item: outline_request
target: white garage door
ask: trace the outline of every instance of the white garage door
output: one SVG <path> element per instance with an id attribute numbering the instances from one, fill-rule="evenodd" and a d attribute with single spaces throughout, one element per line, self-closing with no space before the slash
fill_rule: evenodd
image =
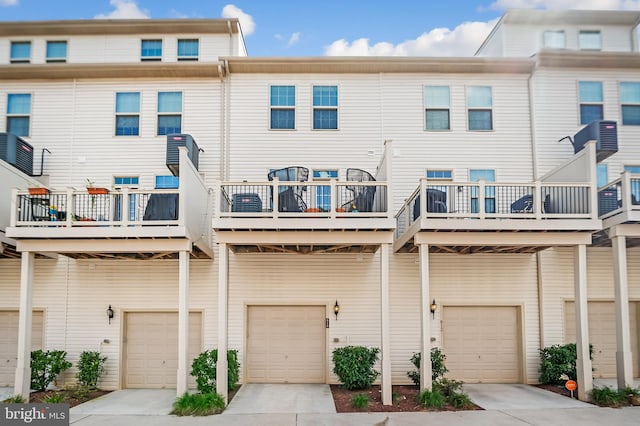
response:
<path id="1" fill-rule="evenodd" d="M 444 306 L 443 311 L 443 351 L 446 356 L 445 366 L 450 370 L 446 377 L 470 383 L 518 383 L 522 381 L 521 366 L 521 354 L 520 321 L 519 308 L 512 306 L 487 307 L 483 306 Z"/>
<path id="2" fill-rule="evenodd" d="M 14 386 L 15 376 L 15 371 L 17 360 L 18 331 L 19 315 L 18 311 L 0 311 L 0 387 L 9 386 Z M 42 349 L 43 341 L 43 313 L 40 311 L 34 311 L 32 315 L 32 350 Z"/>
<path id="3" fill-rule="evenodd" d="M 151 312 L 137 313 L 126 313 L 126 319 L 124 339 L 124 370 L 123 375 L 125 388 L 175 388 L 177 381 L 178 355 L 178 314 L 165 312 Z M 188 367 L 190 371 L 192 361 L 201 351 L 201 313 L 189 313 L 189 356 Z M 195 387 L 194 379 L 190 375 L 190 386 Z"/>
<path id="4" fill-rule="evenodd" d="M 326 347 L 325 306 L 248 306 L 248 312 L 246 370 L 246 383 L 325 383 Z"/>
<path id="5" fill-rule="evenodd" d="M 593 375 L 597 378 L 616 378 L 616 348 L 615 302 L 588 302 L 588 313 L 589 339 L 593 347 Z M 634 377 L 639 377 L 639 367 L 638 352 L 640 348 L 638 344 L 638 310 L 640 303 L 632 302 L 629 306 L 631 345 L 633 369 Z M 573 302 L 566 302 L 565 307 L 565 343 L 576 343 L 575 306 Z"/>

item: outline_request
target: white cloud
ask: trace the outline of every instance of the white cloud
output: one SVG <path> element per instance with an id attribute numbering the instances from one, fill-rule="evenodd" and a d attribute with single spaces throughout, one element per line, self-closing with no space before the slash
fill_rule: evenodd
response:
<path id="1" fill-rule="evenodd" d="M 222 10 L 222 18 L 238 18 L 242 29 L 243 35 L 246 36 L 252 34 L 255 30 L 256 26 L 252 16 L 246 13 L 241 9 L 232 4 L 227 4 Z"/>
<path id="2" fill-rule="evenodd" d="M 125 0 L 110 0 L 110 4 L 116 9 L 107 14 L 100 14 L 95 16 L 95 19 L 145 19 L 150 18 L 149 11 L 139 8 L 135 1 Z"/>
<path id="3" fill-rule="evenodd" d="M 287 42 L 287 47 L 291 47 L 292 46 L 299 41 L 300 37 L 300 32 L 294 32 L 289 39 L 288 44 Z"/>
<path id="4" fill-rule="evenodd" d="M 335 41 L 330 45 L 325 47 L 325 54 L 329 56 L 472 56 L 497 22 L 495 19 L 488 22 L 464 22 L 452 30 L 448 28 L 436 28 L 419 36 L 415 39 L 405 41 L 396 45 L 388 42 L 381 42 L 371 45 L 369 39 L 363 38 L 349 42 L 343 39 Z"/>
<path id="5" fill-rule="evenodd" d="M 18 0 L 0 0 L 0 6 L 13 6 L 18 4 Z"/>
<path id="6" fill-rule="evenodd" d="M 492 3 L 490 7 L 497 10 L 502 10 L 510 8 L 528 8 L 551 9 L 574 9 L 617 10 L 640 10 L 640 0 L 497 0 Z"/>

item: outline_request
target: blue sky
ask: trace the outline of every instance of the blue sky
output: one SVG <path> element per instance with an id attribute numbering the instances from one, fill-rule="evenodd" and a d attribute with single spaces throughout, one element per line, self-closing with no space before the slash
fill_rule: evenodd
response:
<path id="1" fill-rule="evenodd" d="M 320 2 L 300 0 L 241 0 L 233 1 L 199 0 L 0 0 L 0 21 L 120 18 L 205 18 L 238 17 L 241 22 L 249 54 L 253 56 L 312 56 L 335 55 L 430 56 L 459 56 L 472 55 L 506 8 L 575 9 L 617 9 L 640 10 L 640 0 L 452 0 L 448 1 L 422 0 L 386 1 L 364 0 L 324 0 Z"/>

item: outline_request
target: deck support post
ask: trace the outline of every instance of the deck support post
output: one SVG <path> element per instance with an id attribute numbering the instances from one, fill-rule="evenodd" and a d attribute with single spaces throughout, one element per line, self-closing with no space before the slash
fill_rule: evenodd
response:
<path id="1" fill-rule="evenodd" d="M 614 276 L 615 298 L 616 324 L 616 341 L 617 345 L 616 358 L 617 384 L 619 389 L 624 389 L 628 387 L 633 387 L 633 371 L 630 330 L 629 304 L 627 268 L 626 241 L 626 236 L 615 236 L 611 238 L 612 244 Z"/>
<path id="2" fill-rule="evenodd" d="M 420 312 L 421 334 L 421 341 L 420 350 L 421 354 L 420 373 L 420 391 L 428 390 L 431 391 L 432 385 L 431 340 L 430 342 L 431 331 L 431 319 L 429 318 L 430 308 L 430 292 L 429 263 L 429 244 L 419 244 L 421 288 L 420 286 Z"/>
<path id="3" fill-rule="evenodd" d="M 178 397 L 182 396 L 188 389 L 189 366 L 188 363 L 189 356 L 188 352 L 189 332 L 189 259 L 190 253 L 183 250 L 179 252 L 179 286 L 178 309 L 178 363 L 176 392 Z"/>
<path id="4" fill-rule="evenodd" d="M 587 273 L 587 266 L 586 245 L 580 244 L 575 247 L 574 270 L 575 303 L 576 315 L 576 326 L 577 374 L 578 396 L 580 400 L 587 401 L 593 388 L 592 363 L 590 356 L 589 343 L 588 310 Z"/>
<path id="5" fill-rule="evenodd" d="M 29 402 L 31 387 L 31 370 L 30 366 L 31 354 L 32 314 L 32 299 L 34 272 L 34 261 L 35 257 L 33 252 L 22 252 L 21 259 L 21 277 L 19 307 L 18 345 L 17 358 L 17 363 L 15 373 L 14 395 L 20 395 L 25 401 Z"/>
<path id="6" fill-rule="evenodd" d="M 228 259 L 229 253 L 227 243 L 219 243 L 218 282 L 218 357 L 216 367 L 216 392 L 224 397 L 225 405 L 228 403 L 228 363 L 227 359 L 228 339 Z"/>
<path id="7" fill-rule="evenodd" d="M 382 377 L 381 376 L 382 399 L 383 405 L 393 405 L 392 396 L 391 369 L 390 328 L 389 287 L 389 256 L 391 244 L 383 243 L 380 250 L 380 267 L 381 295 L 380 299 L 381 303 L 381 341 L 382 351 L 381 355 Z"/>

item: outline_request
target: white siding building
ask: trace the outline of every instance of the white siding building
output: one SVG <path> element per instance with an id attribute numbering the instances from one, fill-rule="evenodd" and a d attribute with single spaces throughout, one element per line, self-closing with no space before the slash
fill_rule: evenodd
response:
<path id="1" fill-rule="evenodd" d="M 15 134 L 32 146 L 33 169 L 18 172 L 7 153 L 0 163 L 1 226 L 0 287 L 1 342 L 6 342 L 0 363 L 0 385 L 15 385 L 17 393 L 28 394 L 30 349 L 64 349 L 74 362 L 83 350 L 99 350 L 109 358 L 101 388 L 189 388 L 190 360 L 203 349 L 238 350 L 243 383 L 336 383 L 331 357 L 334 348 L 350 344 L 379 347 L 383 400 L 391 404 L 391 384 L 407 384 L 412 353 L 442 347 L 452 378 L 471 383 L 538 383 L 539 348 L 574 341 L 579 345 L 579 396 L 584 399 L 591 387 L 591 364 L 587 352 L 589 342 L 594 345 L 593 377 L 617 377 L 622 388 L 639 375 L 640 242 L 640 153 L 635 146 L 640 134 L 640 62 L 635 33 L 640 14 L 632 12 L 508 11 L 473 58 L 248 58 L 237 20 L 20 22 L 0 24 L 0 129 L 9 148 Z M 618 147 L 614 152 L 600 141 L 589 141 L 577 153 L 566 137 L 595 121 Z M 197 143 L 173 152 L 171 134 L 190 134 Z M 224 362 L 219 363 L 218 379 L 225 396 Z M 179 156 L 179 163 L 167 168 L 168 150 Z M 86 184 L 107 189 L 104 194 L 90 195 Z M 44 196 L 27 191 L 37 185 L 49 189 Z M 421 376 L 431 376 L 428 361 Z M 73 368 L 63 379 L 73 381 Z"/>

